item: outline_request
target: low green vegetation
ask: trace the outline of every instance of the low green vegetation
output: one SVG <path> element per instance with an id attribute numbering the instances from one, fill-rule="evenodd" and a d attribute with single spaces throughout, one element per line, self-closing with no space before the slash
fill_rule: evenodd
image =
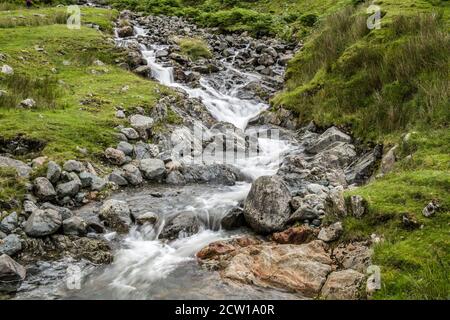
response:
<path id="1" fill-rule="evenodd" d="M 204 58 L 208 59 L 212 57 L 212 54 L 206 43 L 202 39 L 192 38 L 178 38 L 177 42 L 181 50 L 181 54 L 189 58 L 194 61 Z"/>
<path id="2" fill-rule="evenodd" d="M 26 188 L 23 180 L 18 175 L 15 169 L 9 168 L 0 167 L 0 217 L 1 217 L 3 210 L 7 210 L 14 209 L 20 206 L 23 200 L 23 198 L 26 192 Z"/>
<path id="3" fill-rule="evenodd" d="M 118 67 L 116 61 L 123 61 L 124 56 L 123 52 L 115 48 L 110 36 L 94 29 L 82 26 L 81 30 L 73 30 L 49 20 L 44 21 L 50 21 L 48 25 L 39 24 L 24 26 L 0 28 L 0 53 L 4 56 L 0 65 L 6 64 L 14 68 L 14 75 L 0 75 L 0 90 L 7 92 L 0 97 L 0 125 L 3 138 L 12 140 L 19 135 L 32 139 L 44 140 L 46 144 L 41 154 L 56 160 L 62 160 L 76 157 L 98 161 L 101 153 L 104 149 L 116 143 L 114 127 L 122 122 L 114 117 L 116 106 L 121 106 L 127 109 L 138 107 L 151 108 L 156 102 L 161 94 L 170 94 L 169 90 L 155 83 L 139 77 Z M 111 30 L 111 21 L 118 13 L 102 9 L 82 8 L 82 23 L 93 23 L 108 26 L 105 30 Z M 42 8 L 23 11 L 23 15 L 36 16 L 35 14 L 58 15 L 64 8 Z M 36 101 L 36 107 L 30 110 L 18 108 L 20 101 L 30 98 Z M 79 153 L 84 149 L 88 151 L 87 155 Z M 5 12 L 0 12 L 0 17 L 6 17 Z M 20 10 L 14 13 L 20 15 Z"/>

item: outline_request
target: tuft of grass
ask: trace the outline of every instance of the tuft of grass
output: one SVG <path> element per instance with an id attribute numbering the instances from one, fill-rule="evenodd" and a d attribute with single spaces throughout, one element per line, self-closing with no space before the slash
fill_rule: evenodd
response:
<path id="1" fill-rule="evenodd" d="M 194 61 L 196 61 L 202 58 L 208 59 L 212 58 L 212 54 L 208 46 L 204 40 L 196 38 L 180 38 L 176 40 L 181 50 L 181 54 L 189 58 Z"/>
<path id="2" fill-rule="evenodd" d="M 388 10 L 380 30 L 369 30 L 366 26 L 367 17 L 364 13 L 364 7 L 348 7 L 343 10 L 327 17 L 302 51 L 290 62 L 287 73 L 287 81 L 285 90 L 273 99 L 273 103 L 296 111 L 303 122 L 314 120 L 322 125 L 340 124 L 352 127 L 355 134 L 368 140 L 379 138 L 389 133 L 402 131 L 414 125 L 435 126 L 447 126 L 450 122 L 448 67 L 448 53 L 450 49 L 450 39 L 446 29 L 444 15 L 427 12 L 410 15 L 390 15 Z"/>
<path id="3" fill-rule="evenodd" d="M 19 177 L 15 169 L 11 168 L 0 167 L 0 215 L 3 210 L 12 210 L 19 209 L 22 203 L 24 196 L 26 192 L 26 188 L 25 183 L 23 179 Z"/>

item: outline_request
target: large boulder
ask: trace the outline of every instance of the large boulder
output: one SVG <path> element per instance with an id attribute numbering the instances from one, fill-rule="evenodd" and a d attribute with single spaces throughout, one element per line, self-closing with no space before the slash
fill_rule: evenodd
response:
<path id="1" fill-rule="evenodd" d="M 158 159 L 142 159 L 139 164 L 139 168 L 143 174 L 146 179 L 153 180 L 163 177 L 166 172 L 165 165 L 163 161 Z"/>
<path id="2" fill-rule="evenodd" d="M 15 292 L 20 286 L 20 285 L 26 276 L 26 269 L 7 255 L 5 254 L 0 256 L 0 292 L 4 292 L 9 293 Z"/>
<path id="3" fill-rule="evenodd" d="M 297 245 L 283 244 L 273 244 L 269 243 L 257 244 L 248 243 L 237 247 L 233 241 L 222 243 L 218 250 L 213 251 L 204 249 L 196 255 L 202 263 L 207 263 L 212 260 L 219 260 L 218 268 L 221 269 L 220 275 L 225 279 L 251 285 L 279 290 L 280 289 L 296 293 L 305 298 L 316 298 L 326 280 L 327 276 L 332 270 L 332 260 L 325 244 L 321 241 L 316 240 L 306 244 Z M 212 248 L 211 243 L 208 248 Z"/>
<path id="4" fill-rule="evenodd" d="M 253 230 L 259 233 L 269 233 L 282 230 L 290 218 L 291 212 L 290 204 L 291 196 L 287 187 L 281 178 L 277 176 L 265 176 L 257 179 L 253 184 L 244 205 L 244 216 L 246 221 Z"/>
<path id="5" fill-rule="evenodd" d="M 38 209 L 33 212 L 30 216 L 26 222 L 25 227 L 25 232 L 28 236 L 35 237 L 41 237 L 53 234 L 59 229 L 62 223 L 61 215 L 56 211 L 52 209 L 45 209 L 47 210 Z"/>
<path id="6" fill-rule="evenodd" d="M 333 272 L 328 276 L 327 280 L 324 285 L 321 292 L 321 296 L 329 300 L 355 300 L 361 298 L 362 287 L 365 281 L 365 275 L 352 269 L 337 271 Z"/>
<path id="7" fill-rule="evenodd" d="M 42 177 L 39 177 L 34 180 L 34 187 L 35 193 L 38 198 L 42 200 L 51 200 L 55 198 L 56 194 L 56 192 L 51 182 L 46 178 Z"/>
<path id="8" fill-rule="evenodd" d="M 130 208 L 126 202 L 113 199 L 111 199 L 104 202 L 100 210 L 99 216 L 104 222 L 106 226 L 120 233 L 127 233 L 131 224 Z"/>
<path id="9" fill-rule="evenodd" d="M 139 134 L 141 138 L 146 139 L 148 138 L 150 129 L 152 128 L 154 121 L 152 118 L 145 116 L 137 114 L 130 117 L 130 121 L 131 127 L 135 129 Z"/>

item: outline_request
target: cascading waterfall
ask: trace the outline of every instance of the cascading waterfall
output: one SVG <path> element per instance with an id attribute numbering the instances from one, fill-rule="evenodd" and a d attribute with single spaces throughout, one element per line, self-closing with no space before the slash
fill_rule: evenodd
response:
<path id="1" fill-rule="evenodd" d="M 245 182 L 239 182 L 234 186 L 193 186 L 179 187 L 177 197 L 164 197 L 149 203 L 152 198 L 146 191 L 127 191 L 116 196 L 143 212 L 150 211 L 156 212 L 162 218 L 157 227 L 148 226 L 134 227 L 125 239 L 121 240 L 120 247 L 115 253 L 113 264 L 90 274 L 79 292 L 70 292 L 63 294 L 69 298 L 133 298 L 138 299 L 161 298 L 282 298 L 284 294 L 266 290 L 262 292 L 249 288 L 245 293 L 223 284 L 215 273 L 205 272 L 196 264 L 195 253 L 211 242 L 232 237 L 235 233 L 220 230 L 220 222 L 227 212 L 245 199 L 252 184 Z M 156 45 L 146 46 L 141 44 L 141 52 L 151 70 L 152 77 L 164 85 L 184 90 L 190 97 L 199 98 L 209 111 L 217 120 L 230 123 L 243 130 L 251 131 L 256 129 L 247 127 L 249 121 L 268 108 L 268 105 L 255 100 L 246 100 L 238 98 L 239 90 L 250 82 L 257 80 L 261 76 L 237 70 L 232 64 L 223 62 L 225 69 L 219 72 L 216 76 L 224 79 L 239 78 L 239 84 L 229 86 L 223 85 L 215 86 L 208 77 L 201 77 L 199 88 L 192 88 L 174 81 L 172 68 L 163 66 L 156 62 L 156 52 L 167 47 Z M 254 179 L 263 175 L 276 174 L 281 156 L 292 147 L 288 142 L 263 137 L 258 140 L 260 151 L 256 156 L 237 160 L 235 164 L 241 171 Z M 164 225 L 165 218 L 187 211 L 195 212 L 204 225 L 195 235 L 187 236 L 170 242 L 160 241 L 158 237 Z M 133 41 L 140 36 L 145 36 L 146 30 L 140 27 L 135 27 L 136 36 L 128 39 L 117 39 L 118 46 L 126 46 L 128 41 Z M 165 192 L 172 193 L 175 187 L 160 187 Z M 115 234 L 109 234 L 108 238 L 114 238 Z M 238 235 L 245 231 L 240 230 Z"/>

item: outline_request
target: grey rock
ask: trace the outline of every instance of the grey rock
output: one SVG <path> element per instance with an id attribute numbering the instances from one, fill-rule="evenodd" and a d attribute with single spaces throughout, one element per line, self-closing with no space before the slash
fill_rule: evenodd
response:
<path id="1" fill-rule="evenodd" d="M 139 185 L 143 183 L 143 178 L 141 173 L 139 169 L 135 166 L 131 164 L 128 164 L 122 167 L 122 168 L 124 172 L 123 176 L 128 182 L 130 184 L 134 186 Z"/>
<path id="2" fill-rule="evenodd" d="M 151 74 L 151 69 L 150 67 L 146 65 L 141 65 L 143 66 L 139 66 L 133 70 L 133 74 L 134 73 L 145 78 L 148 78 Z"/>
<path id="3" fill-rule="evenodd" d="M 368 153 L 356 161 L 346 168 L 345 173 L 348 184 L 361 184 L 367 181 L 372 175 L 377 165 L 379 157 L 381 156 L 380 147 L 376 147 L 374 150 Z"/>
<path id="4" fill-rule="evenodd" d="M 130 121 L 131 127 L 135 129 L 139 134 L 140 138 L 147 139 L 150 131 L 154 123 L 154 120 L 152 118 L 137 114 L 139 115 L 134 115 L 130 117 Z"/>
<path id="5" fill-rule="evenodd" d="M 186 181 L 183 175 L 178 171 L 172 171 L 167 175 L 166 179 L 166 183 L 168 184 L 175 185 L 185 185 L 186 183 Z"/>
<path id="6" fill-rule="evenodd" d="M 307 148 L 307 152 L 312 153 L 317 153 L 324 150 L 335 142 L 340 141 L 338 142 L 343 142 L 350 143 L 352 138 L 335 127 L 331 127 L 324 132 L 315 143 Z"/>
<path id="7" fill-rule="evenodd" d="M 55 233 L 60 227 L 62 223 L 61 215 L 57 211 L 50 209 L 43 210 L 39 209 L 33 212 L 30 216 L 26 222 L 25 227 L 25 232 L 28 236 L 35 237 L 41 237 Z"/>
<path id="8" fill-rule="evenodd" d="M 157 157 L 159 153 L 159 149 L 157 145 L 144 143 L 145 142 L 138 141 L 134 147 L 134 155 L 137 160 L 139 160 L 151 158 L 155 158 Z"/>
<path id="9" fill-rule="evenodd" d="M 118 110 L 115 114 L 116 118 L 121 119 L 127 118 L 126 117 L 126 116 L 123 110 Z"/>
<path id="10" fill-rule="evenodd" d="M 20 251 L 21 251 L 22 247 L 20 239 L 18 235 L 14 234 L 11 234 L 0 240 L 0 255 L 7 254 L 5 255 L 11 256 L 15 254 Z"/>
<path id="11" fill-rule="evenodd" d="M 14 168 L 20 177 L 28 177 L 30 172 L 32 171 L 32 168 L 21 161 L 13 159 L 8 157 L 2 156 L 0 156 L 0 168 Z"/>
<path id="12" fill-rule="evenodd" d="M 1 220 L 0 225 L 0 231 L 4 232 L 4 233 L 8 234 L 12 232 L 18 227 L 19 223 L 18 216 L 16 212 L 12 212 Z"/>
<path id="13" fill-rule="evenodd" d="M 433 200 L 422 210 L 422 214 L 426 217 L 432 217 L 440 208 L 440 206 L 437 201 Z"/>
<path id="14" fill-rule="evenodd" d="M 140 225 L 149 224 L 153 225 L 157 223 L 159 220 L 159 216 L 155 213 L 151 212 L 147 212 L 145 213 L 140 215 L 136 217 L 135 218 L 137 224 Z"/>
<path id="15" fill-rule="evenodd" d="M 60 215 L 63 221 L 64 220 L 71 218 L 73 215 L 72 211 L 69 209 L 65 207 L 58 206 L 48 202 L 41 204 L 41 209 L 45 210 L 47 209 L 51 209 L 57 211 Z"/>
<path id="16" fill-rule="evenodd" d="M 69 172 L 74 172 L 79 173 L 85 170 L 85 169 L 82 163 L 78 161 L 74 160 L 69 160 L 65 162 L 63 166 L 63 170 Z"/>
<path id="17" fill-rule="evenodd" d="M 115 170 L 108 176 L 108 180 L 118 185 L 119 186 L 126 186 L 128 185 L 128 181 L 124 178 L 124 174 L 126 174 L 121 170 Z"/>
<path id="18" fill-rule="evenodd" d="M 342 235 L 343 231 L 342 223 L 341 222 L 337 222 L 327 227 L 322 228 L 319 233 L 318 238 L 318 239 L 323 241 L 326 242 L 331 242 L 336 240 Z"/>
<path id="19" fill-rule="evenodd" d="M 381 276 L 380 267 L 375 265 L 372 265 L 367 268 L 367 272 L 368 276 L 366 284 L 366 293 L 368 298 L 371 298 L 376 291 L 381 290 Z"/>
<path id="20" fill-rule="evenodd" d="M 122 151 L 125 155 L 130 156 L 134 153 L 133 152 L 134 146 L 131 144 L 127 142 L 123 141 L 121 141 L 118 145 L 116 149 Z"/>
<path id="21" fill-rule="evenodd" d="M 351 269 L 347 270 L 337 271 L 331 273 L 328 277 L 322 289 L 321 294 L 325 299 L 332 300 L 355 300 L 361 298 L 361 289 L 364 283 L 365 278 L 364 274 Z"/>
<path id="22" fill-rule="evenodd" d="M 56 192 L 51 182 L 46 178 L 42 177 L 39 177 L 34 180 L 34 187 L 35 193 L 38 198 L 42 200 L 51 200 L 55 198 L 56 194 Z"/>
<path id="23" fill-rule="evenodd" d="M 113 164 L 117 165 L 121 165 L 125 163 L 126 161 L 126 157 L 123 151 L 117 149 L 111 148 L 107 148 L 104 153 L 105 156 L 107 160 Z"/>
<path id="24" fill-rule="evenodd" d="M 6 64 L 4 64 L 1 69 L 1 73 L 4 74 L 9 75 L 13 75 L 14 73 L 14 69 L 10 66 Z"/>
<path id="25" fill-rule="evenodd" d="M 72 180 L 70 181 L 65 183 L 61 183 L 57 185 L 56 189 L 58 196 L 62 198 L 67 196 L 72 197 L 76 195 L 79 191 L 81 187 L 81 182 L 77 180 Z"/>
<path id="26" fill-rule="evenodd" d="M 398 145 L 396 145 L 387 152 L 383 157 L 381 161 L 381 163 L 380 170 L 382 174 L 386 174 L 392 171 L 394 167 L 396 160 L 396 155 L 395 155 L 397 148 L 398 150 Z"/>
<path id="27" fill-rule="evenodd" d="M 135 129 L 131 128 L 122 128 L 120 132 L 124 134 L 127 138 L 127 139 L 131 140 L 135 140 L 139 139 L 139 134 Z"/>
<path id="28" fill-rule="evenodd" d="M 253 184 L 244 205 L 244 212 L 245 220 L 253 230 L 259 233 L 269 233 L 282 230 L 284 228 L 290 217 L 291 213 L 290 203 L 291 197 L 289 190 L 281 178 L 277 176 L 268 177 L 268 175 L 257 179 Z"/>
<path id="29" fill-rule="evenodd" d="M 103 179 L 94 174 L 87 172 L 83 172 L 78 175 L 82 184 L 82 187 L 87 187 L 91 188 L 92 191 L 99 191 L 103 190 L 106 186 L 107 182 Z"/>
<path id="30" fill-rule="evenodd" d="M 236 181 L 243 180 L 243 177 L 240 171 L 235 167 L 230 165 L 220 164 L 212 164 L 210 165 L 196 165 L 184 166 L 181 171 L 187 183 L 209 183 L 229 185 L 235 185 Z"/>
<path id="31" fill-rule="evenodd" d="M 222 228 L 226 230 L 233 230 L 241 227 L 246 225 L 243 209 L 240 207 L 236 207 L 228 211 L 226 215 L 222 218 L 221 223 Z"/>
<path id="32" fill-rule="evenodd" d="M 164 162 L 162 160 L 156 159 L 142 159 L 139 164 L 139 168 L 143 174 L 146 179 L 153 180 L 160 178 L 164 175 L 166 171 Z"/>
<path id="33" fill-rule="evenodd" d="M 199 220 L 195 214 L 191 212 L 183 212 L 178 215 L 166 224 L 161 233 L 159 238 L 172 240 L 177 239 L 180 235 L 187 236 L 192 235 L 198 232 L 201 225 Z"/>
<path id="34" fill-rule="evenodd" d="M 31 214 L 34 210 L 38 209 L 37 204 L 36 206 L 35 202 L 29 200 L 25 200 L 23 203 L 23 210 L 27 215 Z"/>
<path id="35" fill-rule="evenodd" d="M 27 99 L 21 101 L 19 105 L 20 107 L 24 108 L 31 109 L 35 107 L 36 107 L 36 103 L 34 99 L 30 98 L 27 98 Z"/>
<path id="36" fill-rule="evenodd" d="M 105 201 L 100 209 L 99 216 L 104 222 L 106 226 L 120 233 L 127 233 L 131 224 L 130 208 L 126 202 L 113 199 Z"/>
<path id="37" fill-rule="evenodd" d="M 86 235 L 88 226 L 86 222 L 82 218 L 75 216 L 70 218 L 63 221 L 63 231 L 65 235 L 69 235 L 82 236 Z"/>
<path id="38" fill-rule="evenodd" d="M 12 293 L 16 291 L 20 286 L 22 282 L 26 276 L 26 269 L 7 255 L 4 254 L 0 256 L 0 292 Z"/>
<path id="39" fill-rule="evenodd" d="M 53 183 L 57 183 L 60 178 L 62 170 L 60 166 L 55 162 L 53 161 L 49 161 L 47 167 L 47 172 L 46 176 L 49 181 Z"/>

